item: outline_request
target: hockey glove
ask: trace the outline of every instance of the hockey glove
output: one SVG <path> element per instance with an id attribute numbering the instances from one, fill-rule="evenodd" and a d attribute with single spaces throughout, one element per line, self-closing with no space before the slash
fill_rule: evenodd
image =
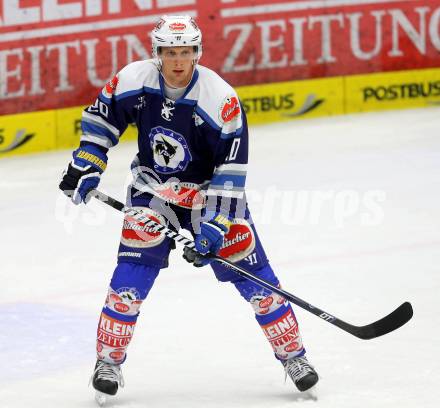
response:
<path id="1" fill-rule="evenodd" d="M 192 262 L 196 266 L 203 266 L 211 262 L 211 258 L 198 255 L 201 254 L 204 255 L 209 253 L 213 254 L 217 254 L 223 244 L 224 236 L 229 230 L 231 222 L 226 216 L 217 213 L 210 221 L 201 223 L 200 233 L 195 236 L 195 249 L 199 254 L 190 254 L 189 251 L 184 252 L 184 259 L 191 263 Z"/>
<path id="2" fill-rule="evenodd" d="M 73 152 L 73 160 L 69 164 L 68 169 L 64 171 L 62 180 L 59 186 L 66 196 L 70 197 L 73 203 L 77 205 L 82 202 L 86 203 L 90 200 L 91 196 L 89 195 L 90 191 L 96 189 L 99 184 L 101 175 L 104 171 L 107 165 L 107 157 L 105 153 L 96 146 L 92 145 L 86 145 L 79 148 Z"/>
<path id="3" fill-rule="evenodd" d="M 184 246 L 183 257 L 187 262 L 191 263 L 196 267 L 201 267 L 206 265 L 210 263 L 212 261 L 207 257 L 210 255 L 203 255 L 193 249 Z"/>

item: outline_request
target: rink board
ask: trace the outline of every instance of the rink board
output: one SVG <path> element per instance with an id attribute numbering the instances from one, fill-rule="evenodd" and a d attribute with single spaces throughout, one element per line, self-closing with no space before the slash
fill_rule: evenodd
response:
<path id="1" fill-rule="evenodd" d="M 343 77 L 333 77 L 320 79 L 297 81 L 281 82 L 269 84 L 247 86 L 238 88 L 238 92 L 248 119 L 249 124 L 264 124 L 279 121 L 283 121 L 306 117 L 309 118 L 322 116 L 343 114 L 343 101 L 344 97 L 343 88 Z"/>
<path id="2" fill-rule="evenodd" d="M 351 113 L 385 110 L 390 109 L 399 109 L 430 106 L 440 104 L 440 69 L 423 69 L 425 70 L 403 71 L 386 73 L 363 75 L 357 75 L 345 77 L 345 113 Z"/>
<path id="3" fill-rule="evenodd" d="M 22 154 L 53 150 L 57 148 L 56 115 L 56 110 L 43 111 L 3 116 L 0 117 L 0 158 L 11 155 Z"/>
<path id="4" fill-rule="evenodd" d="M 431 106 L 440 103 L 440 69 L 424 69 L 419 70 L 315 79 L 246 86 L 237 89 L 247 115 L 249 124 L 253 125 L 304 118 L 309 118 L 350 113 Z M 65 149 L 77 146 L 81 132 L 80 122 L 83 106 L 70 108 L 0 116 L 0 157 L 60 149 Z M 135 140 L 137 132 L 134 127 L 130 126 L 121 140 Z"/>

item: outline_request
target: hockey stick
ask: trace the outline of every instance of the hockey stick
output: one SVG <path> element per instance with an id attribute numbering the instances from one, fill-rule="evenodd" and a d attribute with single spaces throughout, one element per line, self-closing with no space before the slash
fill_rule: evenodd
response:
<path id="1" fill-rule="evenodd" d="M 210 258 L 234 270 L 237 274 L 258 284 L 261 286 L 274 292 L 300 307 L 347 332 L 363 340 L 372 339 L 387 334 L 399 328 L 409 321 L 413 315 L 413 310 L 410 302 L 405 302 L 392 312 L 376 322 L 363 326 L 356 326 L 348 323 L 311 304 L 276 286 L 258 277 L 239 266 L 223 258 L 213 255 L 209 255 Z M 92 194 L 95 198 L 117 210 L 122 212 L 135 221 L 144 223 L 144 230 L 149 229 L 149 233 L 153 227 L 154 232 L 159 232 L 193 250 L 195 246 L 194 242 L 169 228 L 155 221 L 141 211 L 126 206 L 121 202 L 101 192 L 94 190 Z"/>

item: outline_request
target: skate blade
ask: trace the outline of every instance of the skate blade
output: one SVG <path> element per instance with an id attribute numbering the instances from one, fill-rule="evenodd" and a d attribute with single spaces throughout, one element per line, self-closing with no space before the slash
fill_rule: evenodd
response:
<path id="1" fill-rule="evenodd" d="M 105 394 L 99 391 L 96 391 L 95 396 L 95 400 L 97 404 L 101 407 L 103 407 L 106 403 L 108 399 L 108 394 Z"/>

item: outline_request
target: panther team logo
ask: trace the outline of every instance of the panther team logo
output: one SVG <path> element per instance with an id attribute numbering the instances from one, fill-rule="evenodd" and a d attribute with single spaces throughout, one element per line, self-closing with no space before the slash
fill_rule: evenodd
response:
<path id="1" fill-rule="evenodd" d="M 149 135 L 150 144 L 153 154 L 155 163 L 154 166 L 155 171 L 162 173 L 173 173 L 183 171 L 185 170 L 192 157 L 185 139 L 182 135 L 172 130 L 159 126 L 152 129 Z"/>

